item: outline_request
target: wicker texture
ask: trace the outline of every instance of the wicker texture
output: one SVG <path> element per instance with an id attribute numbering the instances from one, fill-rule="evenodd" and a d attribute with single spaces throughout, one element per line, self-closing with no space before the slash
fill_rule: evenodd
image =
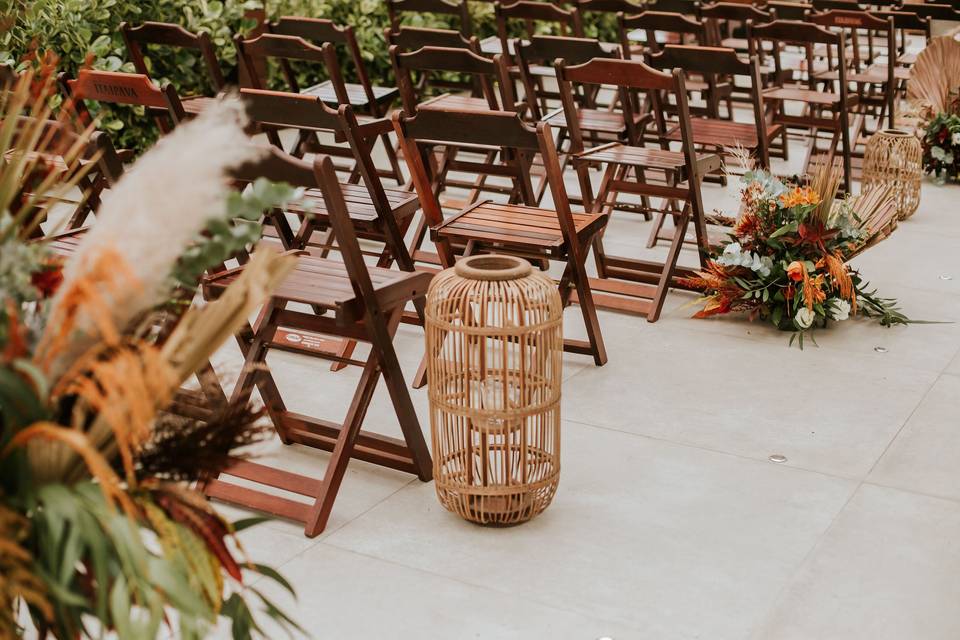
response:
<path id="1" fill-rule="evenodd" d="M 523 522 L 541 513 L 551 502 L 560 478 L 560 397 L 562 373 L 562 304 L 554 283 L 546 276 L 533 272 L 527 262 L 510 256 L 476 256 L 464 259 L 435 277 L 427 295 L 426 322 L 429 392 L 435 484 L 439 501 L 449 510 L 472 522 L 494 525 L 508 525 Z"/>
<path id="2" fill-rule="evenodd" d="M 863 191 L 868 192 L 878 186 L 889 186 L 897 208 L 897 217 L 902 220 L 914 214 L 920 203 L 921 182 L 923 174 L 921 142 L 914 136 L 902 130 L 885 129 L 876 132 L 867 142 L 865 152 L 863 168 Z"/>

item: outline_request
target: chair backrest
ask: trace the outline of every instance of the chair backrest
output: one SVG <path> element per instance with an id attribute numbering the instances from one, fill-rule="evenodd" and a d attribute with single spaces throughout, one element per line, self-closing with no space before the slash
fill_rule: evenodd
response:
<path id="1" fill-rule="evenodd" d="M 694 16 L 696 13 L 697 0 L 657 0 L 646 4 L 645 9 L 653 11 L 679 13 L 683 15 Z"/>
<path id="2" fill-rule="evenodd" d="M 513 92 L 513 83 L 509 75 L 509 68 L 500 53 L 488 58 L 470 50 L 459 48 L 425 47 L 409 52 L 403 52 L 396 46 L 391 46 L 390 55 L 398 85 L 404 110 L 410 114 L 414 113 L 424 96 L 418 95 L 417 86 L 413 78 L 413 73 L 454 73 L 467 75 L 477 80 L 490 109 L 515 110 L 515 98 Z"/>
<path id="3" fill-rule="evenodd" d="M 618 31 L 624 59 L 631 59 L 631 47 L 633 42 L 642 42 L 645 51 L 657 52 L 663 45 L 657 41 L 657 31 L 678 37 L 679 42 L 683 42 L 685 38 L 693 38 L 695 44 L 707 44 L 706 26 L 700 20 L 677 13 L 650 10 L 634 15 L 618 14 Z"/>
<path id="4" fill-rule="evenodd" d="M 278 148 L 283 149 L 275 130 L 289 128 L 305 132 L 329 131 L 342 136 L 348 144 L 356 164 L 356 169 L 369 193 L 381 223 L 386 225 L 395 224 L 395 220 L 391 214 L 391 208 L 378 172 L 370 154 L 369 146 L 360 130 L 360 125 L 350 105 L 340 105 L 337 110 L 327 106 L 320 97 L 300 94 L 252 89 L 241 89 L 240 94 L 247 108 L 247 113 L 252 123 L 258 124 L 267 131 L 271 143 Z"/>
<path id="5" fill-rule="evenodd" d="M 458 19 L 458 29 L 464 36 L 469 37 L 473 35 L 473 28 L 467 0 L 387 0 L 387 8 L 391 30 L 395 31 L 400 28 L 402 19 L 404 13 L 423 14 L 423 13 L 436 14 L 443 16 L 452 16 Z"/>
<path id="6" fill-rule="evenodd" d="M 790 20 L 803 20 L 808 12 L 813 10 L 813 5 L 801 2 L 779 1 L 770 1 L 763 6 L 773 12 L 775 12 L 777 19 Z"/>
<path id="7" fill-rule="evenodd" d="M 501 147 L 505 159 L 497 175 L 508 176 L 521 182 L 524 202 L 534 206 L 536 197 L 530 183 L 529 166 L 535 153 L 540 152 L 547 181 L 563 235 L 569 241 L 576 233 L 559 159 L 550 126 L 542 121 L 533 126 L 525 123 L 519 113 L 499 111 L 459 111 L 439 110 L 422 110 L 413 116 L 394 112 L 394 125 L 404 151 L 425 217 L 430 225 L 439 225 L 443 220 L 442 211 L 437 197 L 432 188 L 425 161 L 424 145 L 481 145 Z"/>
<path id="8" fill-rule="evenodd" d="M 833 10 L 859 11 L 864 9 L 856 0 L 810 0 L 811 2 L 813 11 L 818 12 L 823 12 Z"/>
<path id="9" fill-rule="evenodd" d="M 513 34 L 511 30 L 512 25 L 519 22 L 523 25 L 522 33 L 527 37 L 531 37 L 537 34 L 538 27 L 544 23 L 558 26 L 559 35 L 579 37 L 583 37 L 584 33 L 579 10 L 575 7 L 567 9 L 555 4 L 538 0 L 518 0 L 510 3 L 496 2 L 494 10 L 498 35 L 501 41 L 502 51 L 509 51 L 508 41 Z"/>
<path id="10" fill-rule="evenodd" d="M 458 31 L 449 29 L 437 29 L 402 26 L 398 29 L 388 28 L 384 30 L 384 36 L 388 46 L 396 46 L 405 51 L 413 51 L 423 47 L 464 48 L 480 54 L 479 42 L 475 36 L 467 37 Z"/>
<path id="11" fill-rule="evenodd" d="M 843 31 L 852 47 L 850 62 L 853 69 L 862 70 L 874 62 L 869 56 L 872 51 L 868 51 L 868 59 L 863 59 L 862 53 L 858 44 L 858 39 L 861 33 L 865 32 L 870 35 L 879 35 L 885 39 L 889 51 L 896 51 L 896 44 L 894 22 L 892 17 L 882 18 L 866 11 L 858 10 L 845 10 L 835 9 L 819 13 L 812 13 L 807 17 L 808 22 L 832 29 Z M 889 87 L 893 87 L 893 76 L 896 59 L 896 55 L 887 57 L 889 74 Z"/>
<path id="12" fill-rule="evenodd" d="M 81 119 L 89 124 L 92 118 L 83 101 L 93 101 L 101 103 L 147 107 L 166 111 L 170 120 L 157 116 L 157 125 L 164 134 L 186 119 L 186 113 L 175 89 L 170 83 L 158 88 L 147 75 L 139 74 L 81 69 L 75 79 L 70 78 L 68 74 L 62 72 L 57 78 L 63 93 L 70 98 Z"/>
<path id="13" fill-rule="evenodd" d="M 199 53 L 203 61 L 213 93 L 218 93 L 225 88 L 226 82 L 216 54 L 212 39 L 207 32 L 193 33 L 176 24 L 148 21 L 135 26 L 125 22 L 121 23 L 120 28 L 130 59 L 138 73 L 151 76 L 145 59 L 150 55 L 147 47 L 154 46 L 194 50 Z"/>
<path id="14" fill-rule="evenodd" d="M 960 21 L 960 13 L 951 4 L 939 3 L 925 3 L 921 4 L 906 4 L 901 7 L 900 11 L 908 11 L 916 14 L 922 17 L 929 18 L 933 20 L 954 21 Z"/>
<path id="15" fill-rule="evenodd" d="M 761 9 L 752 4 L 726 1 L 698 6 L 698 18 L 704 22 L 707 30 L 708 44 L 715 46 L 721 46 L 724 36 L 722 32 L 722 27 L 729 31 L 733 23 L 745 24 L 749 19 L 758 25 L 776 18 L 775 12 L 765 7 Z"/>
<path id="16" fill-rule="evenodd" d="M 799 45 L 806 50 L 808 75 L 807 83 L 810 88 L 814 88 L 815 84 L 814 79 L 810 71 L 814 69 L 813 49 L 815 45 L 823 45 L 826 49 L 828 65 L 838 71 L 838 86 L 842 104 L 846 103 L 847 90 L 846 37 L 842 31 L 834 32 L 822 26 L 808 22 L 780 19 L 760 25 L 747 24 L 747 33 L 750 46 L 750 54 L 755 55 L 757 51 L 764 50 L 763 43 L 767 42 L 773 57 L 777 81 L 781 83 L 785 80 L 785 71 L 791 71 L 796 69 L 784 69 L 780 54 L 782 44 Z"/>
<path id="17" fill-rule="evenodd" d="M 925 42 L 928 42 L 932 36 L 932 20 L 928 17 L 923 17 L 911 11 L 897 9 L 899 10 L 886 10 L 874 12 L 874 15 L 883 19 L 892 18 L 894 23 L 894 28 L 900 33 L 900 40 L 898 46 L 898 51 L 901 55 L 906 52 L 909 34 L 918 32 L 923 34 Z"/>
<path id="18" fill-rule="evenodd" d="M 267 68 L 267 62 L 272 59 L 278 63 L 290 91 L 299 92 L 300 88 L 290 61 L 313 62 L 324 66 L 327 76 L 340 78 L 340 83 L 334 82 L 335 87 L 343 84 L 333 45 L 325 46 L 312 44 L 299 36 L 292 36 L 269 33 L 265 33 L 247 40 L 241 35 L 236 35 L 234 41 L 240 67 L 249 80 L 251 88 L 267 89 L 267 80 L 259 70 Z M 346 94 L 337 98 L 342 102 L 348 102 Z"/>
<path id="19" fill-rule="evenodd" d="M 317 47 L 329 43 L 335 47 L 340 46 L 345 49 L 369 104 L 374 105 L 376 101 L 367 69 L 353 27 L 349 25 L 341 26 L 331 20 L 294 16 L 284 16 L 268 25 L 269 32 L 274 34 L 298 37 Z M 339 73 L 331 77 L 332 82 L 342 81 L 342 68 Z M 345 102 L 340 96 L 340 87 L 334 87 L 341 102 Z M 338 60 L 336 55 L 332 60 Z M 342 93 L 346 91 L 344 86 Z"/>
<path id="20" fill-rule="evenodd" d="M 760 75 L 760 65 L 758 56 L 754 55 L 745 60 L 740 57 L 735 50 L 729 48 L 682 45 L 668 45 L 659 52 L 648 55 L 648 61 L 651 67 L 664 70 L 681 69 L 686 73 L 697 73 L 703 76 L 712 90 L 720 80 L 737 77 L 747 78 L 749 82 L 749 91 L 757 137 L 757 151 L 756 158 L 763 167 L 769 168 L 769 145 L 766 130 L 766 116 L 763 104 L 762 93 L 763 86 Z M 662 119 L 662 109 L 656 109 L 654 115 Z"/>
<path id="21" fill-rule="evenodd" d="M 621 12 L 628 14 L 635 14 L 644 11 L 644 4 L 635 0 L 575 0 L 574 4 L 578 10 L 582 20 L 587 21 L 588 14 L 614 14 Z"/>
<path id="22" fill-rule="evenodd" d="M 515 47 L 519 69 L 524 86 L 525 99 L 533 119 L 540 119 L 543 115 L 537 89 L 538 84 L 531 71 L 532 65 L 552 65 L 558 59 L 562 59 L 569 65 L 577 65 L 595 58 L 619 58 L 619 51 L 605 49 L 598 40 L 586 38 L 574 38 L 559 36 L 534 36 L 527 40 L 515 42 Z M 589 102 L 583 106 L 594 107 L 594 92 L 580 96 Z"/>

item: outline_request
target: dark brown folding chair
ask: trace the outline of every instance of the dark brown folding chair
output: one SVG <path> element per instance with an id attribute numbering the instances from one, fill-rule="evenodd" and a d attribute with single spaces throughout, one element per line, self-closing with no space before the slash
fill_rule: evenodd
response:
<path id="1" fill-rule="evenodd" d="M 156 47 L 191 50 L 199 54 L 207 73 L 207 83 L 206 92 L 196 95 L 185 95 L 181 97 L 185 111 L 189 115 L 197 114 L 210 104 L 216 95 L 225 89 L 226 83 L 211 37 L 207 32 L 193 33 L 176 24 L 148 21 L 135 26 L 125 22 L 121 23 L 120 30 L 130 59 L 138 73 L 154 78 L 146 62 L 150 56 L 148 47 Z"/>
<path id="2" fill-rule="evenodd" d="M 856 86 L 860 112 L 867 113 L 869 109 L 880 124 L 886 115 L 890 127 L 894 126 L 897 81 L 895 77 L 896 59 L 896 33 L 893 17 L 881 18 L 866 11 L 834 10 L 809 14 L 807 22 L 845 33 L 851 55 L 846 60 L 849 69 L 845 79 Z M 839 81 L 839 71 L 835 68 L 813 73 L 815 79 L 830 82 Z M 868 49 L 863 51 L 860 42 L 865 35 L 868 40 Z M 885 45 L 882 51 L 875 51 L 874 39 Z M 876 61 L 882 52 L 887 62 L 882 64 Z"/>
<path id="3" fill-rule="evenodd" d="M 897 78 L 905 88 L 905 84 L 909 77 L 909 70 L 916 61 L 916 53 L 907 50 L 909 38 L 912 34 L 917 34 L 923 37 L 924 43 L 928 43 L 932 35 L 932 18 L 921 16 L 910 10 L 911 5 L 904 5 L 904 7 L 893 10 L 885 10 L 873 12 L 875 16 L 885 19 L 892 17 L 894 21 L 894 27 L 899 33 L 897 48 L 897 67 L 896 74 Z"/>
<path id="4" fill-rule="evenodd" d="M 696 9 L 697 0 L 656 0 L 646 5 L 646 9 L 659 12 L 665 12 L 678 13 L 682 15 L 695 16 L 697 8 Z"/>
<path id="5" fill-rule="evenodd" d="M 634 15 L 618 14 L 618 34 L 624 59 L 641 58 L 644 53 L 658 51 L 666 44 L 692 44 L 707 45 L 709 41 L 705 24 L 696 18 L 677 13 L 654 10 L 649 10 Z M 660 36 L 663 41 L 658 40 L 658 32 Z"/>
<path id="6" fill-rule="evenodd" d="M 558 287 L 564 306 L 575 299 L 579 302 L 589 341 L 565 340 L 563 350 L 592 356 L 597 365 L 605 364 L 607 357 L 587 275 L 585 261 L 591 242 L 607 222 L 607 214 L 576 214 L 571 212 L 550 127 L 547 123 L 538 123 L 535 128 L 526 124 L 517 113 L 498 111 L 467 111 L 432 109 L 422 109 L 413 115 L 395 113 L 393 118 L 441 263 L 445 267 L 453 266 L 455 257 L 452 245 L 465 245 L 465 255 L 491 251 L 518 255 L 534 261 L 555 260 L 566 264 Z M 454 145 L 494 145 L 512 150 L 511 157 L 523 160 L 537 153 L 542 157 L 554 204 L 553 210 L 526 205 L 500 204 L 485 200 L 471 204 L 446 221 L 431 185 L 431 179 L 423 160 L 424 142 L 431 144 L 439 142 Z"/>
<path id="7" fill-rule="evenodd" d="M 416 15 L 425 14 L 435 14 L 442 17 L 449 17 L 452 23 L 449 28 L 455 28 L 464 36 L 468 38 L 473 35 L 473 31 L 470 13 L 467 0 L 386 0 L 391 31 L 397 31 L 401 26 L 404 14 L 410 13 Z"/>
<path id="8" fill-rule="evenodd" d="M 245 328 L 237 338 L 246 360 L 231 399 L 241 404 L 247 402 L 256 386 L 283 444 L 296 443 L 333 452 L 321 480 L 239 459 L 219 476 L 202 484 L 207 496 L 304 523 L 306 536 L 314 537 L 324 530 L 351 457 L 413 474 L 423 481 L 432 479 L 432 461 L 392 343 L 405 304 L 424 296 L 431 276 L 366 266 L 331 159 L 322 156 L 309 163 L 272 148 L 264 159 L 237 169 L 235 178 L 248 182 L 260 177 L 322 192 L 326 212 L 337 239 L 343 262 L 301 254 L 296 268 L 280 285 L 262 309 L 256 324 Z M 276 346 L 280 329 L 321 334 L 369 342 L 372 348 L 366 360 L 347 360 L 363 369 L 342 424 L 289 411 L 267 364 L 268 351 Z M 388 390 L 403 433 L 402 441 L 360 429 L 381 375 Z M 203 290 L 207 297 L 215 297 L 238 276 L 242 267 L 221 272 L 204 279 Z M 311 502 L 302 502 L 229 481 L 226 476 L 308 497 Z M 301 303 L 326 310 L 324 316 L 287 309 L 287 303 Z M 318 352 L 317 357 L 338 358 Z"/>
<path id="9" fill-rule="evenodd" d="M 591 281 L 599 306 L 645 315 L 649 323 L 658 320 L 667 293 L 679 272 L 677 264 L 689 224 L 693 224 L 703 266 L 709 244 L 700 187 L 704 175 L 720 167 L 719 156 L 695 152 L 683 72 L 678 68 L 667 74 L 638 61 L 596 59 L 581 65 L 568 67 L 562 60 L 557 62 L 557 72 L 565 109 L 574 112 L 573 86 L 577 84 L 612 84 L 618 86 L 625 113 L 632 109 L 627 90 L 651 92 L 654 109 L 669 95 L 673 96 L 679 120 L 680 151 L 672 151 L 665 140 L 659 149 L 617 142 L 609 143 L 585 150 L 583 134 L 574 126 L 570 130 L 573 161 L 588 210 L 597 213 L 614 209 L 631 210 L 629 205 L 616 201 L 617 196 L 624 193 L 640 196 L 644 204 L 631 209 L 642 212 L 651 211 L 647 198 L 662 198 L 664 203 L 653 211 L 673 216 L 675 227 L 666 260 L 661 263 L 633 258 L 606 255 L 602 245 L 602 231 L 595 239 L 594 254 L 600 279 Z M 599 164 L 606 166 L 597 197 L 593 197 L 588 168 Z M 631 171 L 636 178 L 628 180 Z M 654 181 L 661 174 L 664 179 Z"/>
<path id="10" fill-rule="evenodd" d="M 857 96 L 848 94 L 845 33 L 832 31 L 809 22 L 778 20 L 762 25 L 748 24 L 748 37 L 752 43 L 751 55 L 765 45 L 771 52 L 776 73 L 777 84 L 764 90 L 763 97 L 769 111 L 768 122 L 792 128 L 800 128 L 810 136 L 807 161 L 804 171 L 809 171 L 810 164 L 818 152 L 816 147 L 820 131 L 825 131 L 831 136 L 826 154 L 831 163 L 839 147 L 844 171 L 843 190 L 849 194 L 852 180 L 850 128 L 850 112 L 857 106 Z M 800 85 L 795 85 L 786 81 L 792 68 L 784 68 L 781 57 L 783 44 L 798 45 L 806 54 L 805 66 L 808 71 L 814 69 L 813 47 L 821 45 L 830 50 L 826 59 L 829 66 L 838 70 L 838 81 L 827 87 L 818 87 L 815 78 L 808 72 L 805 80 L 798 78 Z M 785 103 L 799 103 L 804 111 L 798 115 L 786 112 Z"/>
<path id="11" fill-rule="evenodd" d="M 644 3 L 634 0 L 575 0 L 573 4 L 578 9 L 581 19 L 585 25 L 585 30 L 591 27 L 598 27 L 597 21 L 602 20 L 604 16 L 611 16 L 621 12 L 628 15 L 638 14 L 644 10 Z"/>
<path id="12" fill-rule="evenodd" d="M 755 24 L 761 24 L 776 19 L 776 12 L 768 7 L 758 7 L 752 4 L 743 4 L 735 2 L 716 2 L 698 6 L 698 18 L 705 24 L 707 33 L 707 45 L 731 48 L 744 53 L 749 50 L 749 43 L 745 37 L 734 37 L 734 29 L 745 30 L 746 21 L 750 20 Z"/>
<path id="13" fill-rule="evenodd" d="M 498 0 L 494 6 L 497 34 L 481 41 L 481 49 L 485 54 L 506 53 L 511 56 L 516 55 L 512 48 L 511 39 L 518 34 L 515 25 L 520 24 L 520 31 L 524 37 L 531 37 L 538 34 L 545 24 L 554 29 L 557 35 L 579 37 L 584 37 L 582 21 L 578 9 L 574 7 L 566 9 L 559 5 L 539 0 L 517 0 L 513 2 L 502 2 Z"/>
<path id="14" fill-rule="evenodd" d="M 331 78 L 317 85 L 303 89 L 300 93 L 319 96 L 329 105 L 350 104 L 357 114 L 363 114 L 376 118 L 383 118 L 398 95 L 397 87 L 372 85 L 353 27 L 348 25 L 340 26 L 331 20 L 283 15 L 278 21 L 268 24 L 268 29 L 271 33 L 299 37 L 317 46 L 329 43 L 344 50 L 352 66 L 353 72 L 357 79 L 356 83 L 344 82 L 344 69 L 338 66 L 335 75 L 331 69 Z M 383 134 L 381 138 L 393 171 L 399 184 L 403 184 L 402 172 L 392 144 L 387 134 Z M 340 56 L 334 56 L 332 60 L 340 61 Z"/>
<path id="15" fill-rule="evenodd" d="M 804 20 L 807 12 L 814 10 L 811 4 L 800 2 L 782 1 L 772 0 L 763 6 L 767 9 L 776 13 L 776 19 L 787 20 Z"/>
<path id="16" fill-rule="evenodd" d="M 479 41 L 475 36 L 466 37 L 461 32 L 450 29 L 436 29 L 403 26 L 395 30 L 390 28 L 383 30 L 388 49 L 395 46 L 402 52 L 413 52 L 425 47 L 437 47 L 469 50 L 480 54 Z M 476 78 L 466 80 L 450 78 L 448 74 L 435 74 L 423 73 L 416 87 L 417 93 L 422 97 L 432 90 L 466 92 L 475 97 L 481 97 L 482 88 Z"/>
<path id="17" fill-rule="evenodd" d="M 252 39 L 245 39 L 238 34 L 234 40 L 240 66 L 253 89 L 269 89 L 268 82 L 257 69 L 264 69 L 271 59 L 278 64 L 290 92 L 302 93 L 292 62 L 312 63 L 316 66 L 322 67 L 331 83 L 318 85 L 318 96 L 330 105 L 350 104 L 350 95 L 344 82 L 333 43 L 314 44 L 299 36 L 265 33 Z M 307 151 L 344 158 L 353 158 L 350 150 L 336 144 L 322 143 L 316 135 L 311 135 L 306 138 L 301 138 L 293 153 L 298 156 Z M 386 135 L 378 133 L 375 139 L 379 138 L 385 147 L 391 166 L 390 170 L 377 169 L 381 176 L 392 178 L 403 185 L 404 179 L 391 142 Z M 357 119 L 364 124 L 377 121 L 380 117 L 367 114 L 358 114 Z M 342 171 L 350 171 L 352 183 L 359 179 L 356 166 L 337 167 Z M 323 87 L 333 87 L 333 95 L 329 95 Z"/>

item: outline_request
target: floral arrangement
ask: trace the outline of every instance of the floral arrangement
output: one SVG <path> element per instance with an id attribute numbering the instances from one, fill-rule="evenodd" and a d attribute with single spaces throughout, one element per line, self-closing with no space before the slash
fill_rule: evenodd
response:
<path id="1" fill-rule="evenodd" d="M 289 188 L 262 184 L 243 196 L 232 195 L 227 171 L 258 154 L 243 132 L 242 110 L 237 100 L 227 100 L 170 134 L 143 156 L 102 201 L 96 221 L 70 257 L 59 257 L 44 240 L 33 240 L 43 220 L 44 200 L 73 186 L 95 164 L 78 162 L 88 131 L 48 136 L 53 74 L 25 75 L 0 101 L 0 211 L 0 639 L 23 637 L 27 619 L 41 638 L 76 639 L 109 636 L 136 640 L 159 637 L 162 624 L 175 621 L 178 638 L 206 638 L 221 618 L 229 619 L 234 639 L 264 636 L 253 613 L 257 609 L 288 629 L 299 627 L 258 590 L 244 581 L 244 569 L 291 587 L 274 569 L 247 561 L 235 534 L 263 519 L 227 523 L 193 486 L 223 468 L 237 450 L 261 439 L 266 434 L 258 410 L 229 404 L 215 380 L 201 387 L 212 399 L 202 419 L 179 415 L 174 409 L 183 383 L 206 367 L 214 351 L 227 341 L 293 266 L 294 257 L 264 251 L 255 251 L 242 275 L 217 301 L 202 307 L 171 303 L 189 290 L 188 278 L 223 260 L 233 247 L 259 234 L 250 211 L 273 207 L 296 195 Z"/>
<path id="2" fill-rule="evenodd" d="M 888 235 L 896 224 L 895 204 L 886 191 L 879 189 L 857 199 L 847 198 L 834 204 L 840 172 L 823 168 L 808 185 L 784 182 L 761 170 L 750 170 L 743 176 L 742 210 L 732 229 L 731 238 L 708 262 L 706 268 L 682 282 L 687 286 L 704 292 L 703 307 L 694 317 L 703 318 L 737 311 L 748 313 L 750 317 L 768 320 L 779 329 L 793 331 L 802 349 L 804 337 L 830 321 L 841 322 L 858 313 L 878 317 L 883 325 L 902 324 L 909 320 L 897 310 L 895 301 L 877 297 L 876 292 L 868 291 L 862 277 L 846 263 L 850 258 Z"/>
<path id="3" fill-rule="evenodd" d="M 960 173 L 960 107 L 955 100 L 953 110 L 949 112 L 942 112 L 935 115 L 925 124 L 923 139 L 923 165 L 926 172 L 932 173 L 940 180 L 955 179 Z"/>

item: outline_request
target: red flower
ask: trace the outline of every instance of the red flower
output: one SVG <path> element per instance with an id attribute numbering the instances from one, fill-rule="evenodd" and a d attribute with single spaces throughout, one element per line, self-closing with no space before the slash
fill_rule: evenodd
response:
<path id="1" fill-rule="evenodd" d="M 56 292 L 63 280 L 63 275 L 61 265 L 58 265 L 32 273 L 31 280 L 32 285 L 38 289 L 44 298 L 49 298 Z"/>
<path id="2" fill-rule="evenodd" d="M 804 264 L 798 261 L 794 261 L 789 264 L 787 270 L 787 274 L 790 280 L 797 282 L 804 280 L 805 270 Z"/>

